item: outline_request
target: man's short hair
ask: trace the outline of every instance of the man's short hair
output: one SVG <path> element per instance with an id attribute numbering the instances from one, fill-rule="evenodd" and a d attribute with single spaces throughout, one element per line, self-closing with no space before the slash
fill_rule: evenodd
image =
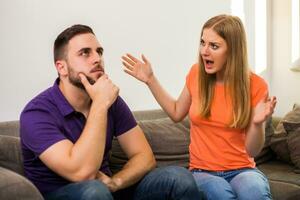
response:
<path id="1" fill-rule="evenodd" d="M 88 26 L 79 24 L 76 24 L 66 29 L 58 35 L 54 43 L 54 62 L 58 61 L 57 60 L 66 58 L 66 53 L 65 49 L 69 41 L 75 36 L 81 34 L 90 33 L 94 35 L 93 29 Z"/>

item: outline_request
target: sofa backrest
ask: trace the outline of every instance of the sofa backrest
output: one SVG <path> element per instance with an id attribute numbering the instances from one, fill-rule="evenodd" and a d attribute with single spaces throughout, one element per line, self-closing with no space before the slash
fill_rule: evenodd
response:
<path id="1" fill-rule="evenodd" d="M 17 120 L 13 121 L 0 122 L 0 135 L 4 135 L 9 136 L 19 137 L 19 121 Z"/>

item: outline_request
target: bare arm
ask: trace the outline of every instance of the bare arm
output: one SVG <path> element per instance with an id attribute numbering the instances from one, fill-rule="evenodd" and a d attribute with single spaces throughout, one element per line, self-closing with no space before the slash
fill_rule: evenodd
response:
<path id="1" fill-rule="evenodd" d="M 98 178 L 104 183 L 105 183 L 112 192 L 122 189 L 134 184 L 138 181 L 147 173 L 154 168 L 156 163 L 154 156 L 150 147 L 142 131 L 139 126 L 132 129 L 118 137 L 118 140 L 122 148 L 125 152 L 129 159 L 129 160 L 125 165 L 121 171 L 120 171 L 111 178 L 107 176 L 101 172 L 98 173 Z"/>
<path id="2" fill-rule="evenodd" d="M 96 176 L 101 163 L 102 163 L 106 138 L 107 114 L 108 109 L 115 100 L 118 93 L 118 88 L 105 76 L 100 77 L 94 85 L 90 85 L 87 81 L 85 77 L 82 77 L 82 81 L 93 101 L 87 119 L 86 124 L 79 139 L 74 144 L 69 140 L 63 140 L 51 146 L 40 155 L 40 159 L 51 169 L 58 174 L 71 181 L 80 181 L 90 179 L 94 179 Z M 107 95 L 100 95 L 105 94 Z"/>
<path id="3" fill-rule="evenodd" d="M 268 117 L 272 115 L 273 112 L 277 102 L 275 97 L 273 97 L 269 100 L 264 100 L 258 103 L 253 112 L 249 126 L 247 129 L 246 136 L 246 150 L 248 154 L 252 157 L 254 157 L 259 154 L 264 144 L 265 140 L 265 121 Z"/>
<path id="4" fill-rule="evenodd" d="M 136 58 L 129 54 L 126 54 L 126 56 L 122 56 L 123 62 L 124 67 L 125 67 L 124 71 L 130 75 L 143 82 L 147 85 L 155 98 L 160 105 L 172 120 L 176 122 L 180 121 L 187 115 L 191 102 L 191 97 L 188 90 L 186 86 L 183 89 L 178 99 L 175 99 L 168 94 L 163 88 L 155 76 L 152 70 L 151 65 L 144 55 L 142 55 L 142 61 Z"/>

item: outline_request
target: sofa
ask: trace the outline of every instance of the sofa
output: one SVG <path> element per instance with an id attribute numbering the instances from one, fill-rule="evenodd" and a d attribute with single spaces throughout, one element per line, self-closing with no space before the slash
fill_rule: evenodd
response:
<path id="1" fill-rule="evenodd" d="M 175 123 L 170 120 L 162 110 L 148 110 L 146 111 L 135 111 L 133 113 L 139 125 L 144 132 L 147 139 L 151 146 L 157 161 L 157 166 L 177 165 L 179 166 L 188 167 L 189 154 L 188 153 L 188 146 L 190 141 L 189 134 L 189 121 L 186 117 L 181 123 Z M 38 200 L 43 198 L 35 186 L 28 180 L 24 176 L 22 164 L 22 158 L 20 146 L 19 131 L 19 121 L 10 121 L 6 122 L 0 122 L 0 199 L 10 200 L 17 199 L 27 199 Z M 269 180 L 273 199 L 300 199 L 300 176 L 299 172 L 291 162 L 284 162 L 273 152 L 269 144 L 266 145 L 258 158 L 256 158 L 258 168 L 265 173 Z M 113 173 L 119 171 L 127 160 L 126 156 L 122 151 L 116 139 L 114 139 L 110 157 L 110 167 Z M 269 133 L 279 122 L 281 118 L 273 117 L 269 122 L 269 130 L 266 129 L 266 136 L 270 135 Z M 266 143 L 270 141 L 266 137 Z"/>

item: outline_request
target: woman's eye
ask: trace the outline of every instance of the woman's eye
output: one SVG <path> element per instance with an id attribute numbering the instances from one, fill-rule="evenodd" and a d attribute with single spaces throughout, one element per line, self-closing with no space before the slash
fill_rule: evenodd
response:
<path id="1" fill-rule="evenodd" d="M 218 46 L 213 44 L 211 46 L 213 50 L 219 49 L 218 48 Z"/>

